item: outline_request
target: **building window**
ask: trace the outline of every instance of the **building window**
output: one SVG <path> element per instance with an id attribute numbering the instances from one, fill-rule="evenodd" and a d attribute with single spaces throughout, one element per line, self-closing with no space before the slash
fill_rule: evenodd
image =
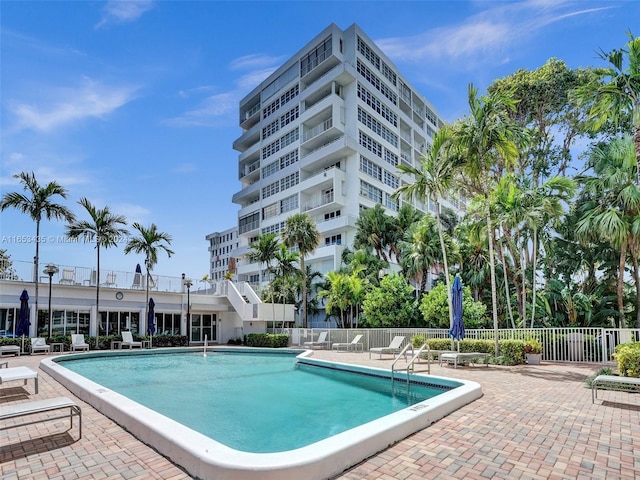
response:
<path id="1" fill-rule="evenodd" d="M 274 203 L 262 209 L 262 216 L 263 220 L 274 216 L 278 215 L 278 204 Z"/>
<path id="2" fill-rule="evenodd" d="M 363 132 L 359 131 L 359 142 L 363 147 L 372 152 L 377 156 L 382 157 L 382 145 L 374 140 Z"/>
<path id="3" fill-rule="evenodd" d="M 286 198 L 280 201 L 280 212 L 283 213 L 294 210 L 298 208 L 298 196 L 297 194 Z"/>
<path id="4" fill-rule="evenodd" d="M 373 201 L 377 203 L 382 203 L 382 190 L 381 190 L 366 182 L 361 179 L 360 186 L 360 195 Z"/>
<path id="5" fill-rule="evenodd" d="M 391 144 L 396 147 L 398 146 L 398 136 L 392 132 L 387 128 L 366 112 L 362 108 L 358 107 L 358 120 L 380 136 Z"/>
<path id="6" fill-rule="evenodd" d="M 336 245 L 341 245 L 342 243 L 341 238 L 341 234 L 336 234 L 338 235 L 334 235 L 327 237 L 325 237 L 325 246 Z"/>
<path id="7" fill-rule="evenodd" d="M 360 170 L 370 176 L 382 182 L 382 168 L 377 165 L 363 156 L 361 154 L 360 159 Z"/>
<path id="8" fill-rule="evenodd" d="M 332 38 L 330 36 L 322 42 L 300 60 L 300 75 L 301 77 L 310 72 L 329 57 L 332 53 Z"/>
<path id="9" fill-rule="evenodd" d="M 334 211 L 327 213 L 324 214 L 324 220 L 327 221 L 341 216 L 341 211 L 339 210 L 335 210 L 337 211 Z"/>

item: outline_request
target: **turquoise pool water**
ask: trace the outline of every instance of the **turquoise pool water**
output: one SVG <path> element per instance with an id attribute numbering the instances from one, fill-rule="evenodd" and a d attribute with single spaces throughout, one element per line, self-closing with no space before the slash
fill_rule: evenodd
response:
<path id="1" fill-rule="evenodd" d="M 288 451 L 314 443 L 441 394 L 451 388 L 396 381 L 393 385 L 388 379 L 369 374 L 360 374 L 298 363 L 294 354 L 224 353 L 209 352 L 206 357 L 199 353 L 91 357 L 59 362 L 66 368 L 150 408 L 232 448 L 246 452 L 265 453 Z"/>

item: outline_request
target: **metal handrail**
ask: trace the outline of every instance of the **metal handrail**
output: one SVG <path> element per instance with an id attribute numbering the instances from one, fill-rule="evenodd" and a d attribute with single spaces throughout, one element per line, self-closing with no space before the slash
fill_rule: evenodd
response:
<path id="1" fill-rule="evenodd" d="M 395 365 L 402 355 L 404 355 L 406 361 L 406 353 L 409 348 L 411 348 L 413 354 L 413 347 L 411 343 L 412 342 L 410 342 L 406 344 L 398 355 L 394 360 L 391 366 L 391 372 L 392 384 L 394 380 L 394 377 Z"/>

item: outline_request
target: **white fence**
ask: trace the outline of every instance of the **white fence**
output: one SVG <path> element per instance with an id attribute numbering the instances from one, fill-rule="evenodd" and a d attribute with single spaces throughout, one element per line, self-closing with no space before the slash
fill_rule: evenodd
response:
<path id="1" fill-rule="evenodd" d="M 498 329 L 498 339 L 517 339 L 524 340 L 530 337 L 538 338 L 543 345 L 543 360 L 554 362 L 607 363 L 613 361 L 612 355 L 618 344 L 640 341 L 640 329 L 571 328 L 536 328 L 534 329 Z M 363 335 L 363 346 L 365 351 L 373 347 L 387 346 L 395 335 L 403 335 L 409 340 L 416 335 L 424 335 L 428 338 L 449 338 L 448 329 L 403 328 L 356 329 L 295 329 L 273 329 L 270 333 L 286 333 L 291 336 L 291 346 L 301 346 L 305 342 L 315 340 L 321 331 L 328 331 L 328 341 L 332 343 L 349 343 L 358 333 Z M 494 330 L 465 330 L 465 339 L 484 340 L 494 341 Z"/>

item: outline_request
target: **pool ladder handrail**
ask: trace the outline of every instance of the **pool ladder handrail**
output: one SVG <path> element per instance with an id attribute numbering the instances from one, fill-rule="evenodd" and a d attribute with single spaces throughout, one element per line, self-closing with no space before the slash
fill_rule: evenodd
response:
<path id="1" fill-rule="evenodd" d="M 414 353 L 413 347 L 409 342 L 404 348 L 392 364 L 391 369 L 391 375 L 392 383 L 394 382 L 394 378 L 395 364 L 399 360 L 400 356 L 404 353 L 406 359 L 406 351 L 410 346 L 412 351 L 413 356 L 409 361 L 406 367 L 407 377 L 407 384 L 409 384 L 409 375 L 410 369 L 413 373 L 415 361 L 419 359 L 421 354 L 426 347 L 427 353 L 427 373 L 430 374 L 430 359 L 431 357 L 429 344 L 425 343 Z"/>

